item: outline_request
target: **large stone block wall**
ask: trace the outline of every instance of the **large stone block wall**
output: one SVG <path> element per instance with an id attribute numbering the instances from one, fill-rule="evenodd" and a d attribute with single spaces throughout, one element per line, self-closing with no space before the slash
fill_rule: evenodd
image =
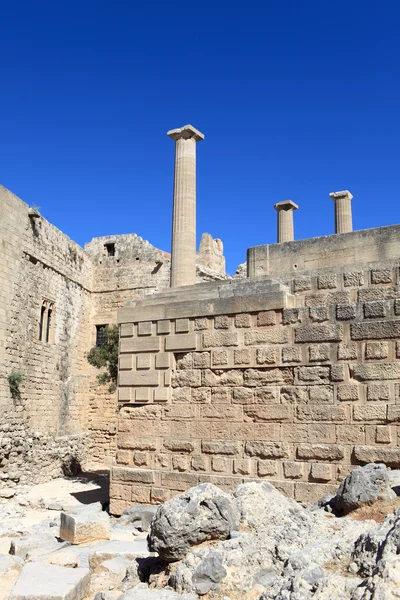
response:
<path id="1" fill-rule="evenodd" d="M 353 266 L 319 274 L 299 275 L 286 281 L 286 286 L 267 279 L 203 285 L 171 292 L 120 310 L 117 318 L 121 324 L 119 403 L 116 463 L 113 469 L 111 487 L 111 511 L 117 515 L 134 502 L 159 502 L 199 482 L 210 481 L 226 489 L 232 489 L 241 482 L 264 477 L 289 495 L 301 501 L 311 501 L 334 489 L 353 466 L 373 461 L 381 461 L 393 467 L 400 467 L 400 451 L 398 444 L 400 409 L 400 315 L 399 262 L 371 268 Z"/>

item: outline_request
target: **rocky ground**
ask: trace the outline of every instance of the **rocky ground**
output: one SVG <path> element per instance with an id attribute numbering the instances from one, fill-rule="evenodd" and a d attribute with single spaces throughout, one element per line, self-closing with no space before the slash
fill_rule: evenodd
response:
<path id="1" fill-rule="evenodd" d="M 240 485 L 233 494 L 228 494 L 213 485 L 205 483 L 193 488 L 158 507 L 134 506 L 118 519 L 107 515 L 107 479 L 100 474 L 73 480 L 60 479 L 30 489 L 17 489 L 13 498 L 1 500 L 0 509 L 0 600 L 210 600 L 393 600 L 400 597 L 400 502 L 396 492 L 400 484 L 400 472 L 387 470 L 384 465 L 371 464 L 353 471 L 342 483 L 335 497 L 323 498 L 316 506 L 305 506 L 287 498 L 266 482 L 254 482 Z"/>

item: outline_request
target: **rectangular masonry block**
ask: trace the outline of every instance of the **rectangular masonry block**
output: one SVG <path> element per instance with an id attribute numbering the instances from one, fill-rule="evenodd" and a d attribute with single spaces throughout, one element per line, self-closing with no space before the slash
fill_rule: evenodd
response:
<path id="1" fill-rule="evenodd" d="M 236 455 L 240 453 L 240 447 L 238 442 L 222 440 L 203 440 L 202 445 L 202 452 L 206 454 Z"/>
<path id="2" fill-rule="evenodd" d="M 229 329 L 231 323 L 231 319 L 229 316 L 225 315 L 220 315 L 215 317 L 214 324 L 214 328 L 217 329 Z"/>
<path id="3" fill-rule="evenodd" d="M 373 301 L 364 303 L 364 318 L 383 318 L 387 316 L 387 312 L 388 308 L 387 302 L 383 301 Z"/>
<path id="4" fill-rule="evenodd" d="M 113 467 L 112 471 L 112 475 L 111 480 L 117 482 L 130 482 L 135 483 L 150 484 L 154 483 L 154 472 L 141 469 L 133 469 L 125 467 Z"/>
<path id="5" fill-rule="evenodd" d="M 212 332 L 210 331 L 202 334 L 202 342 L 203 348 L 209 348 L 225 346 L 239 346 L 238 337 L 237 332 L 221 331 L 216 331 Z"/>
<path id="6" fill-rule="evenodd" d="M 344 447 L 334 444 L 302 444 L 297 447 L 297 457 L 303 460 L 319 460 L 336 461 L 344 459 Z"/>
<path id="7" fill-rule="evenodd" d="M 130 402 L 132 398 L 132 389 L 130 388 L 119 388 L 118 391 L 118 398 L 119 402 Z"/>
<path id="8" fill-rule="evenodd" d="M 357 307 L 355 303 L 345 303 L 343 304 L 337 304 L 336 307 L 336 316 L 337 320 L 350 320 L 355 318 L 356 316 L 356 309 Z"/>
<path id="9" fill-rule="evenodd" d="M 322 484 L 303 482 L 296 482 L 295 485 L 294 496 L 295 500 L 299 502 L 303 502 L 307 504 L 313 504 L 321 498 L 326 495 L 334 495 L 336 492 L 337 486 L 332 484 Z"/>
<path id="10" fill-rule="evenodd" d="M 378 383 L 376 384 L 372 383 L 367 386 L 367 401 L 388 401 L 390 398 L 390 388 L 389 384 L 383 383 Z"/>
<path id="11" fill-rule="evenodd" d="M 176 334 L 181 333 L 188 333 L 189 329 L 190 323 L 188 318 L 184 318 L 180 319 L 177 319 L 175 323 L 175 332 Z"/>
<path id="12" fill-rule="evenodd" d="M 157 447 L 155 438 L 138 438 L 134 433 L 124 434 L 119 432 L 117 442 L 117 447 L 120 449 L 126 449 L 140 451 L 155 451 Z"/>
<path id="13" fill-rule="evenodd" d="M 272 368 L 260 370 L 252 369 L 247 369 L 244 373 L 244 385 L 251 387 L 259 387 L 273 383 L 284 384 L 289 384 L 293 383 L 293 377 L 292 368 L 288 367 L 284 367 L 280 368 Z"/>
<path id="14" fill-rule="evenodd" d="M 247 420 L 251 419 L 255 422 L 270 421 L 274 421 L 278 422 L 291 420 L 293 418 L 292 411 L 292 407 L 287 405 L 271 405 L 273 406 L 254 404 L 256 405 L 247 405 L 243 408 L 245 416 Z"/>
<path id="15" fill-rule="evenodd" d="M 197 337 L 195 334 L 180 334 L 166 337 L 165 342 L 165 351 L 183 350 L 181 351 L 195 350 Z"/>
<path id="16" fill-rule="evenodd" d="M 359 400 L 359 386 L 355 384 L 345 384 L 337 386 L 337 399 L 340 401 L 355 401 Z"/>
<path id="17" fill-rule="evenodd" d="M 300 384 L 305 383 L 321 384 L 330 382 L 330 368 L 327 366 L 312 366 L 308 367 L 304 366 L 305 367 L 297 367 L 294 369 L 295 375 L 295 382 Z"/>
<path id="18" fill-rule="evenodd" d="M 387 413 L 386 405 L 369 405 L 365 406 L 353 406 L 353 417 L 355 421 L 386 421 L 386 411 Z"/>
<path id="19" fill-rule="evenodd" d="M 342 325 L 313 325 L 309 326 L 302 326 L 295 329 L 295 343 L 312 342 L 340 342 L 343 338 L 343 329 Z"/>
<path id="20" fill-rule="evenodd" d="M 394 447 L 370 446 L 354 446 L 354 455 L 357 461 L 364 464 L 365 463 L 381 462 L 390 467 L 400 467 L 400 448 Z"/>
<path id="21" fill-rule="evenodd" d="M 148 388 L 142 388 L 140 389 L 135 389 L 134 392 L 135 401 L 139 403 L 144 402 L 149 402 L 150 400 L 151 394 L 151 390 Z"/>
<path id="22" fill-rule="evenodd" d="M 160 338 L 156 336 L 150 336 L 152 337 L 136 338 L 122 338 L 120 341 L 120 352 L 122 353 L 151 352 L 155 352 L 160 350 Z"/>
<path id="23" fill-rule="evenodd" d="M 347 287 L 358 287 L 364 285 L 364 273 L 361 271 L 350 271 L 352 272 L 347 272 L 343 274 L 344 282 L 344 286 Z"/>
<path id="24" fill-rule="evenodd" d="M 285 444 L 278 442 L 250 441 L 245 443 L 245 453 L 249 456 L 263 459 L 289 458 L 288 449 Z"/>
<path id="25" fill-rule="evenodd" d="M 248 328 L 252 326 L 252 319 L 251 315 L 246 313 L 241 313 L 243 314 L 239 314 L 235 315 L 235 326 L 238 328 Z"/>
<path id="26" fill-rule="evenodd" d="M 362 323 L 355 323 L 350 326 L 351 339 L 356 340 L 368 340 L 387 339 L 400 338 L 400 320 L 398 321 L 368 322 Z"/>
<path id="27" fill-rule="evenodd" d="M 170 367 L 172 362 L 171 360 L 174 356 L 169 353 L 157 353 L 155 356 L 155 365 L 157 369 L 165 369 Z"/>
<path id="28" fill-rule="evenodd" d="M 120 337 L 129 337 L 133 336 L 134 332 L 134 327 L 132 323 L 124 323 L 120 325 Z"/>
<path id="29" fill-rule="evenodd" d="M 291 461 L 283 463 L 283 469 L 285 478 L 292 479 L 301 479 L 304 474 L 304 465 L 300 462 Z"/>
<path id="30" fill-rule="evenodd" d="M 138 325 L 138 335 L 140 336 L 151 335 L 152 333 L 152 322 L 150 321 L 145 321 L 143 322 L 139 322 Z"/>
<path id="31" fill-rule="evenodd" d="M 171 400 L 171 396 L 172 392 L 171 388 L 156 388 L 153 393 L 154 393 L 153 400 L 154 398 L 154 402 L 168 402 Z"/>
<path id="32" fill-rule="evenodd" d="M 145 353 L 137 355 L 136 360 L 136 368 L 139 369 L 150 369 L 151 365 L 151 361 L 152 355 L 148 353 Z"/>
<path id="33" fill-rule="evenodd" d="M 133 356 L 134 355 L 130 354 L 122 355 L 120 355 L 119 360 L 119 369 L 122 370 L 126 370 L 124 369 L 131 370 L 133 367 Z"/>
<path id="34" fill-rule="evenodd" d="M 309 308 L 309 313 L 310 319 L 314 322 L 318 322 L 316 323 L 323 322 L 329 320 L 329 307 L 327 306 L 314 306 Z"/>
<path id="35" fill-rule="evenodd" d="M 159 371 L 121 371 L 119 374 L 119 386 L 154 386 L 158 385 L 159 381 Z"/>
<path id="36" fill-rule="evenodd" d="M 258 460 L 257 463 L 257 475 L 260 477 L 266 477 L 270 476 L 271 477 L 276 475 L 277 473 L 277 464 L 275 460 Z"/>
<path id="37" fill-rule="evenodd" d="M 288 329 L 284 327 L 276 325 L 276 326 L 258 330 L 246 332 L 244 338 L 244 345 L 249 346 L 264 344 L 281 344 L 288 343 L 289 339 Z"/>
<path id="38" fill-rule="evenodd" d="M 157 333 L 158 335 L 163 334 L 169 334 L 170 332 L 170 321 L 168 320 L 161 320 L 157 322 Z"/>
<path id="39" fill-rule="evenodd" d="M 180 473 L 175 472 L 173 473 L 161 473 L 161 483 L 163 487 L 168 488 L 175 491 L 184 491 L 191 487 L 197 486 L 199 480 L 197 474 Z"/>
<path id="40" fill-rule="evenodd" d="M 200 416 L 201 420 L 213 421 L 217 420 L 224 421 L 234 421 L 239 422 L 243 420 L 243 410 L 241 406 L 226 405 L 220 404 L 215 404 L 213 405 L 205 405 L 200 407 Z"/>
<path id="41" fill-rule="evenodd" d="M 344 406 L 335 406 L 329 405 L 325 406 L 311 405 L 306 406 L 298 406 L 296 410 L 297 420 L 304 422 L 322 421 L 331 422 L 343 422 L 347 420 L 348 416 Z"/>
<path id="42" fill-rule="evenodd" d="M 379 269 L 375 270 L 371 270 L 371 283 L 376 284 L 388 284 L 392 283 L 393 278 L 393 274 L 391 269 Z"/>
<path id="43" fill-rule="evenodd" d="M 376 360 L 388 358 L 389 349 L 387 342 L 370 342 L 365 344 L 365 358 L 368 360 Z"/>
<path id="44" fill-rule="evenodd" d="M 350 366 L 353 378 L 361 381 L 376 380 L 385 380 L 400 379 L 400 363 L 384 363 L 382 364 L 355 364 Z"/>

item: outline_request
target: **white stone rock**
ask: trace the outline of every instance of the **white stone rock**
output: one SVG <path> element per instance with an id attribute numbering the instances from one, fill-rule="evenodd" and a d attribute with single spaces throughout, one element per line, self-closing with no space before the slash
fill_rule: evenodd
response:
<path id="1" fill-rule="evenodd" d="M 68 541 L 73 544 L 78 544 L 90 542 L 96 540 L 106 540 L 110 538 L 110 518 L 108 514 L 100 509 L 91 507 L 87 507 L 74 510 L 67 513 L 62 511 L 61 515 L 60 532 L 59 537 L 63 540 Z"/>
<path id="2" fill-rule="evenodd" d="M 90 584 L 90 572 L 86 569 L 68 569 L 63 567 L 38 563 L 28 563 L 24 567 L 9 597 L 9 600 L 83 600 L 88 593 Z"/>

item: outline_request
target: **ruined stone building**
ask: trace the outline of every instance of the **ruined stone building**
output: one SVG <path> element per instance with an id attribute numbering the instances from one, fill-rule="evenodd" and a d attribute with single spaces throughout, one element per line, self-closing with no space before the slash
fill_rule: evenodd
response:
<path id="1" fill-rule="evenodd" d="M 292 201 L 277 202 L 278 242 L 249 249 L 243 278 L 226 277 L 221 242 L 204 234 L 196 256 L 196 145 L 204 136 L 190 125 L 168 132 L 175 144 L 175 173 L 172 257 L 133 234 L 95 238 L 82 249 L 6 189 L 0 188 L 1 289 L 2 299 L 0 318 L 1 367 L 0 477 L 3 487 L 54 476 L 73 461 L 111 465 L 111 511 L 117 515 L 134 502 L 159 502 L 199 482 L 210 481 L 228 490 L 253 478 L 265 478 L 292 497 L 305 502 L 332 490 L 351 468 L 374 460 L 400 467 L 398 436 L 400 413 L 400 225 L 352 232 L 351 195 L 348 191 L 331 193 L 335 219 L 334 235 L 294 241 L 293 212 L 299 207 Z M 119 381 L 117 394 L 111 395 L 99 387 L 84 354 L 101 339 L 102 325 L 118 322 L 120 329 Z M 12 397 L 8 377 L 15 369 L 24 373 L 19 395 Z"/>

